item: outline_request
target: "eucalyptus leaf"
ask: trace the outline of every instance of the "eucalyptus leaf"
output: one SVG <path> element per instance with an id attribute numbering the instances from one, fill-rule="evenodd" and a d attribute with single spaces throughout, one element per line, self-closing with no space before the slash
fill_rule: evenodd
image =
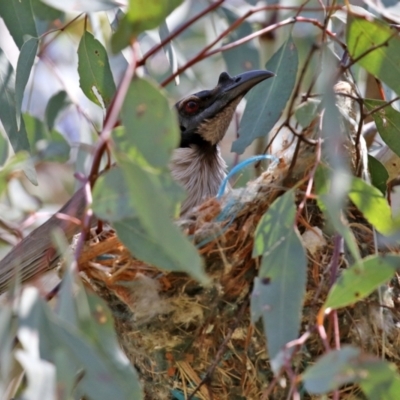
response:
<path id="1" fill-rule="evenodd" d="M 133 162 L 127 161 L 117 153 L 117 160 L 124 173 L 130 192 L 130 201 L 137 214 L 141 226 L 146 233 L 147 237 L 156 244 L 160 252 L 165 254 L 165 258 L 160 258 L 160 262 L 157 266 L 164 269 L 172 270 L 186 272 L 194 278 L 203 283 L 207 283 L 208 279 L 204 272 L 201 259 L 196 249 L 183 234 L 176 225 L 174 225 L 169 216 L 168 202 L 164 193 L 163 194 L 161 183 L 148 171 Z M 130 243 L 124 240 L 124 243 L 129 249 Z"/>
<path id="2" fill-rule="evenodd" d="M 240 124 L 239 133 L 239 137 L 232 145 L 232 151 L 242 154 L 245 150 L 256 138 L 267 136 L 282 114 L 286 104 L 290 97 L 295 84 L 298 67 L 298 52 L 291 36 L 288 39 L 266 64 L 266 69 L 276 73 L 277 76 L 259 84 L 253 88 L 247 97 L 247 104 Z"/>
<path id="3" fill-rule="evenodd" d="M 151 83 L 144 79 L 135 78 L 133 79 L 127 92 L 121 114 L 126 131 L 118 130 L 114 131 L 113 136 L 118 148 L 130 156 L 130 158 L 134 158 L 136 154 L 129 154 L 130 151 L 139 152 L 146 159 L 148 163 L 157 167 L 161 167 L 166 166 L 169 161 L 173 151 L 177 146 L 179 142 L 179 131 L 178 122 L 176 116 L 170 108 L 167 98 Z"/>
<path id="4" fill-rule="evenodd" d="M 160 25 L 173 10 L 182 3 L 182 0 L 170 0 L 166 1 L 152 0 L 148 0 L 145 2 L 138 2 L 134 0 L 130 0 L 128 11 L 122 19 L 116 31 L 112 37 L 111 41 L 113 52 L 116 53 L 128 46 L 134 38 L 138 37 L 139 34 L 146 30 L 153 29 Z"/>
<path id="5" fill-rule="evenodd" d="M 351 187 L 349 192 L 349 196 L 351 200 L 363 214 L 367 221 L 371 224 L 381 233 L 385 235 L 390 235 L 395 231 L 396 225 L 392 218 L 392 211 L 386 199 L 380 190 L 358 178 L 354 177 L 352 181 Z M 397 223 L 397 227 L 400 227 L 400 223 Z"/>
<path id="6" fill-rule="evenodd" d="M 7 159 L 9 154 L 9 143 L 4 136 L 3 136 L 0 131 L 0 167 L 3 166 Z"/>
<path id="7" fill-rule="evenodd" d="M 366 258 L 360 261 L 344 271 L 331 289 L 325 303 L 324 308 L 340 308 L 354 303 L 364 298 L 370 294 L 382 284 L 390 279 L 394 274 L 396 270 L 400 267 L 400 256 L 388 255 L 379 256 L 374 255 Z"/>
<path id="8" fill-rule="evenodd" d="M 365 55 L 357 62 L 371 74 L 385 83 L 400 96 L 400 38 L 396 30 L 393 30 L 386 22 L 375 20 L 370 20 L 363 17 L 359 17 L 353 14 L 349 14 L 347 26 L 347 48 L 352 58 L 357 60 L 360 56 Z"/>
<path id="9" fill-rule="evenodd" d="M 47 5 L 42 2 L 42 0 L 31 0 L 34 15 L 38 18 L 45 21 L 53 21 L 58 19 L 62 20 L 64 16 L 63 12 Z"/>
<path id="10" fill-rule="evenodd" d="M 121 2 L 117 0 L 62 0 L 64 1 L 56 0 L 40 0 L 44 3 L 56 9 L 61 10 L 67 12 L 93 12 L 110 10 L 117 7 L 121 6 Z"/>
<path id="11" fill-rule="evenodd" d="M 307 269 L 307 258 L 297 230 L 294 226 L 296 211 L 294 194 L 292 189 L 280 197 L 272 204 L 257 226 L 253 252 L 253 256 L 263 255 L 259 274 L 252 293 L 251 302 L 251 313 L 253 322 L 262 316 L 265 331 L 267 338 L 268 350 L 273 370 L 276 374 L 280 369 L 282 360 L 275 359 L 286 343 L 297 338 L 300 327 L 302 306 L 305 293 Z"/>
<path id="12" fill-rule="evenodd" d="M 388 105 L 371 114 L 374 120 L 378 131 L 383 140 L 393 152 L 400 156 L 400 113 L 391 106 Z M 369 99 L 365 99 L 364 103 L 369 112 L 388 103 L 384 101 L 380 100 Z"/>
<path id="13" fill-rule="evenodd" d="M 45 119 L 48 129 L 52 130 L 55 124 L 56 119 L 60 112 L 70 104 L 71 104 L 66 92 L 62 90 L 53 95 L 49 100 L 46 107 L 45 114 Z"/>
<path id="14" fill-rule="evenodd" d="M 303 375 L 304 388 L 311 394 L 321 394 L 328 393 L 345 385 L 351 383 L 357 383 L 361 388 L 368 399 L 391 400 L 397 399 L 400 388 L 400 378 L 395 365 L 370 355 L 364 354 L 359 349 L 349 346 L 345 346 L 338 350 L 332 350 L 321 357 L 317 362 L 307 369 Z"/>
<path id="15" fill-rule="evenodd" d="M 21 49 L 24 43 L 24 36 L 28 35 L 32 37 L 37 37 L 37 33 L 31 4 L 31 0 L 8 0 L 6 1 L 0 1 L 0 17 L 2 17 L 10 33 L 19 49 Z"/>
<path id="16" fill-rule="evenodd" d="M 80 87 L 88 98 L 95 103 L 102 107 L 107 108 L 111 101 L 116 89 L 111 70 L 106 50 L 103 46 L 92 34 L 87 31 L 86 30 L 81 39 L 78 49 L 78 57 L 79 61 L 78 66 L 78 70 L 80 81 Z M 100 101 L 99 96 L 101 97 L 102 101 Z"/>
<path id="17" fill-rule="evenodd" d="M 380 190 L 383 195 L 387 194 L 386 193 L 387 187 L 387 182 L 389 178 L 389 174 L 388 172 L 382 163 L 372 156 L 368 154 L 368 165 L 369 171 L 371 178 L 371 182 L 374 186 Z"/>
<path id="18" fill-rule="evenodd" d="M 15 153 L 22 151 L 30 153 L 30 147 L 23 119 L 21 119 L 20 127 L 18 127 L 16 115 L 15 84 L 15 74 L 12 67 L 1 48 L 0 49 L 0 119 L 13 149 Z M 37 178 L 35 169 L 32 161 L 28 161 L 21 166 L 25 174 L 32 184 L 37 185 Z"/>
<path id="19" fill-rule="evenodd" d="M 30 38 L 25 41 L 21 49 L 18 59 L 17 67 L 16 72 L 16 85 L 15 89 L 16 109 L 17 127 L 20 128 L 21 111 L 24 92 L 27 83 L 29 78 L 30 74 L 36 55 L 38 47 L 39 42 L 37 38 Z"/>

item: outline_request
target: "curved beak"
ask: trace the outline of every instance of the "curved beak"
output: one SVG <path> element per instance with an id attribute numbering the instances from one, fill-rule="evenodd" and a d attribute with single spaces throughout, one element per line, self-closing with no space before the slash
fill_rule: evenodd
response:
<path id="1" fill-rule="evenodd" d="M 276 76 L 273 72 L 266 70 L 254 70 L 245 72 L 234 77 L 230 77 L 228 73 L 222 73 L 219 78 L 219 81 L 217 86 L 220 96 L 229 102 L 235 99 L 240 96 L 244 96 L 249 90 L 259 83 L 269 78 Z"/>

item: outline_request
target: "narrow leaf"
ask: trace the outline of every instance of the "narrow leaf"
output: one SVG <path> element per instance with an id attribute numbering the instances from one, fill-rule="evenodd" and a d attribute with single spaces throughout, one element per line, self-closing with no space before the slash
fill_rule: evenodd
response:
<path id="1" fill-rule="evenodd" d="M 305 388 L 310 394 L 323 394 L 339 388 L 344 385 L 351 383 L 358 383 L 368 399 L 392 400 L 397 399 L 400 389 L 400 378 L 396 370 L 396 366 L 388 362 L 366 354 L 362 354 L 360 349 L 349 346 L 346 346 L 341 349 L 331 351 L 323 356 L 313 365 L 307 369 L 303 375 L 303 380 Z"/>
<path id="2" fill-rule="evenodd" d="M 348 15 L 347 34 L 347 42 L 348 50 L 352 58 L 355 59 L 365 54 L 367 54 L 357 62 L 370 73 L 385 83 L 400 96 L 400 38 L 396 30 L 390 28 L 389 24 L 376 20 L 372 21 L 352 14 Z"/>
<path id="3" fill-rule="evenodd" d="M 122 111 L 122 120 L 126 129 L 126 133 L 120 130 L 116 130 L 113 136 L 117 143 L 118 148 L 127 153 L 129 146 L 135 152 L 139 151 L 147 161 L 149 163 L 157 167 L 164 167 L 169 161 L 173 150 L 178 145 L 179 137 L 179 132 L 177 119 L 171 110 L 167 98 L 152 84 L 146 80 L 137 78 L 132 81 L 126 96 Z M 134 153 L 129 156 L 134 157 Z"/>
<path id="4" fill-rule="evenodd" d="M 389 105 L 385 107 L 380 109 L 372 114 L 377 127 L 379 133 L 383 140 L 393 152 L 400 156 L 400 113 L 393 108 L 393 107 Z M 381 100 L 365 99 L 364 103 L 369 112 L 373 110 L 386 104 L 386 102 Z"/>
<path id="5" fill-rule="evenodd" d="M 37 33 L 30 0 L 9 0 L 5 1 L 0 1 L 0 15 L 3 19 L 7 27 L 17 46 L 21 49 L 24 43 L 24 36 L 28 35 L 33 37 L 37 37 Z"/>
<path id="6" fill-rule="evenodd" d="M 149 238 L 155 243 L 160 252 L 165 253 L 165 258 L 160 259 L 160 264 L 157 264 L 158 267 L 170 270 L 180 271 L 186 272 L 196 279 L 204 283 L 208 282 L 204 272 L 201 259 L 196 249 L 183 234 L 176 225 L 173 224 L 169 216 L 168 202 L 160 186 L 151 174 L 134 163 L 126 161 L 117 154 L 117 159 L 123 171 L 130 190 L 130 201 L 137 214 L 141 226 L 144 230 Z M 129 247 L 129 242 L 123 242 Z"/>
<path id="7" fill-rule="evenodd" d="M 52 130 L 55 124 L 56 119 L 60 112 L 66 107 L 70 104 L 70 100 L 68 99 L 67 94 L 64 90 L 58 92 L 50 98 L 46 107 L 45 114 L 45 119 L 48 129 Z"/>
<path id="8" fill-rule="evenodd" d="M 294 226 L 296 211 L 293 191 L 289 191 L 276 200 L 259 222 L 256 232 L 253 252 L 253 256 L 262 255 L 262 265 L 252 295 L 251 307 L 252 319 L 254 321 L 262 316 L 267 339 L 269 355 L 272 361 L 272 367 L 276 373 L 281 367 L 281 361 L 273 360 L 278 354 L 286 343 L 297 338 L 300 326 L 302 305 L 305 292 L 307 259 L 297 230 Z"/>
<path id="9" fill-rule="evenodd" d="M 79 61 L 78 66 L 78 71 L 80 79 L 80 87 L 88 98 L 95 103 L 102 107 L 107 108 L 111 101 L 116 89 L 111 71 L 107 54 L 105 49 L 101 43 L 90 33 L 86 31 L 81 39 L 78 50 L 78 57 Z M 102 101 L 98 98 L 101 97 Z"/>
<path id="10" fill-rule="evenodd" d="M 353 347 L 347 346 L 339 350 L 334 350 L 321 357 L 315 364 L 308 368 L 303 375 L 303 379 L 306 390 L 312 394 L 322 394 L 333 390 L 347 383 L 357 382 L 358 380 L 357 372 L 353 367 L 353 360 L 360 356 L 361 351 Z"/>
<path id="11" fill-rule="evenodd" d="M 16 74 L 16 85 L 15 89 L 16 107 L 16 114 L 18 130 L 20 127 L 21 111 L 24 92 L 27 83 L 29 78 L 32 67 L 34 62 L 38 47 L 38 38 L 29 38 L 23 45 L 20 52 L 17 65 Z"/>
<path id="12" fill-rule="evenodd" d="M 240 124 L 239 137 L 232 145 L 232 151 L 242 154 L 246 148 L 257 138 L 267 136 L 280 117 L 288 100 L 289 100 L 295 84 L 298 66 L 298 55 L 296 47 L 291 37 L 288 39 L 266 64 L 266 69 L 276 73 L 278 76 L 259 84 L 253 88 L 247 97 L 247 105 Z"/>
<path id="13" fill-rule="evenodd" d="M 44 21 L 53 21 L 58 19 L 62 19 L 64 15 L 64 13 L 43 3 L 41 0 L 31 0 L 34 15 L 38 18 Z"/>
<path id="14" fill-rule="evenodd" d="M 351 187 L 349 192 L 349 196 L 351 200 L 363 214 L 367 221 L 371 224 L 381 233 L 385 235 L 390 235 L 395 229 L 395 223 L 392 219 L 392 214 L 390 206 L 380 190 L 372 186 L 360 179 L 354 177 L 352 181 Z"/>
<path id="15" fill-rule="evenodd" d="M 386 255 L 384 256 L 370 256 L 360 261 L 344 271 L 339 278 L 330 291 L 324 306 L 325 309 L 330 308 L 340 308 L 354 303 L 364 298 L 370 294 L 382 284 L 387 281 L 393 276 L 395 271 L 400 267 L 400 256 Z"/>
<path id="16" fill-rule="evenodd" d="M 141 33 L 146 30 L 153 29 L 160 25 L 173 10 L 182 3 L 182 0 L 172 0 L 166 1 L 152 0 L 148 0 L 144 2 L 138 2 L 135 0 L 129 0 L 129 9 L 121 21 L 117 30 L 112 37 L 111 41 L 113 52 L 116 53 L 120 51 L 129 45 L 133 39 L 137 37 Z"/>
<path id="17" fill-rule="evenodd" d="M 15 74 L 11 65 L 0 47 L 0 119 L 13 149 L 15 153 L 22 151 L 30 153 L 30 147 L 23 119 L 21 120 L 20 127 L 17 127 L 15 94 Z M 32 162 L 28 162 L 23 165 L 23 169 L 25 174 L 32 184 L 37 185 L 37 179 L 35 169 Z"/>
<path id="18" fill-rule="evenodd" d="M 110 10 L 117 7 L 121 6 L 121 2 L 117 0 L 62 0 L 64 1 L 56 0 L 40 0 L 46 4 L 57 9 L 67 12 L 93 12 Z"/>
<path id="19" fill-rule="evenodd" d="M 371 181 L 374 186 L 380 190 L 383 195 L 387 194 L 386 193 L 387 187 L 387 182 L 389 178 L 389 174 L 385 167 L 384 167 L 382 163 L 372 156 L 368 154 L 368 167 L 371 178 Z"/>

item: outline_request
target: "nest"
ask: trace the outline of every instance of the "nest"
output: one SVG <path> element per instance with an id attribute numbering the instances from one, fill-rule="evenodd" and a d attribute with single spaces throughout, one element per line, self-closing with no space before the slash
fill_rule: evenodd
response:
<path id="1" fill-rule="evenodd" d="M 297 202 L 302 201 L 309 171 L 315 166 L 315 147 L 302 143 L 295 166 L 289 161 L 290 157 L 281 156 L 279 162 L 242 190 L 233 192 L 221 203 L 211 198 L 195 210 L 191 216 L 177 222 L 185 233 L 190 236 L 202 255 L 211 284 L 205 287 L 183 273 L 161 271 L 134 258 L 111 230 L 88 242 L 79 262 L 79 268 L 88 284 L 106 301 L 112 311 L 120 344 L 132 364 L 137 370 L 143 385 L 146 399 L 189 399 L 196 387 L 195 399 L 260 399 L 269 384 L 274 378 L 266 349 L 266 340 L 261 325 L 250 322 L 249 300 L 254 280 L 258 273 L 259 259 L 252 258 L 253 241 L 255 230 L 260 219 L 276 198 L 296 184 Z M 338 312 L 340 325 L 341 343 L 354 344 L 367 352 L 382 356 L 400 365 L 400 332 L 397 326 L 398 294 L 398 281 L 394 280 L 386 287 L 385 306 L 382 313 L 382 305 L 374 295 Z M 315 201 L 307 200 L 298 225 L 308 256 L 308 274 L 307 289 L 303 307 L 302 332 L 315 325 L 316 316 L 323 304 L 330 286 L 328 266 L 333 252 L 333 238 L 324 233 L 325 220 Z M 373 231 L 356 208 L 349 204 L 347 218 L 364 255 L 374 253 Z M 293 360 L 295 372 L 299 374 L 326 351 L 316 332 L 296 354 Z M 270 395 L 270 399 L 287 399 L 289 389 L 283 379 Z M 351 397 L 360 392 L 356 385 L 343 388 L 341 398 Z M 331 332 L 329 318 L 326 322 L 327 332 Z M 351 159 L 354 150 L 349 144 L 348 148 Z M 348 267 L 343 257 L 341 268 Z"/>

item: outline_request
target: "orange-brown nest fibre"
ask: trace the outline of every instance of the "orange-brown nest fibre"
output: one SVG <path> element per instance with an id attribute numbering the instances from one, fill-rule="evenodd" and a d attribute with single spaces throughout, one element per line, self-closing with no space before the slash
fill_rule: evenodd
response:
<path id="1" fill-rule="evenodd" d="M 139 373 L 147 399 L 187 399 L 198 385 L 203 382 L 193 398 L 218 400 L 229 399 L 259 400 L 273 378 L 266 349 L 266 340 L 260 324 L 253 325 L 250 320 L 249 300 L 254 280 L 258 273 L 259 259 L 252 258 L 252 253 L 255 230 L 260 219 L 277 197 L 296 185 L 297 203 L 302 201 L 310 172 L 316 164 L 315 146 L 302 143 L 294 166 L 282 152 L 279 163 L 269 169 L 239 193 L 233 193 L 221 203 L 215 199 L 210 199 L 193 212 L 191 216 L 177 222 L 198 246 L 212 284 L 205 287 L 183 273 L 162 271 L 135 259 L 111 231 L 88 242 L 79 262 L 79 267 L 88 284 L 107 302 L 113 314 L 120 344 L 131 362 Z M 387 359 L 400 364 L 399 330 L 397 326 L 397 281 L 388 286 L 383 318 L 377 297 L 372 296 L 339 312 L 341 343 L 351 343 L 373 354 L 380 355 L 383 348 Z M 333 238 L 326 233 L 325 220 L 315 201 L 308 199 L 297 224 L 308 255 L 308 280 L 303 309 L 301 332 L 315 326 L 316 318 L 329 290 L 329 269 L 333 248 Z M 360 213 L 349 205 L 347 220 L 362 248 L 363 255 L 374 253 L 373 232 Z M 318 334 L 314 333 L 293 359 L 295 372 L 299 374 L 325 352 Z M 282 380 L 267 398 L 274 400 L 286 399 L 289 389 Z M 235 205 L 221 222 L 215 219 L 233 198 Z M 357 387 L 350 386 L 342 390 L 341 398 L 351 397 L 358 393 Z M 332 332 L 329 317 L 325 323 L 329 336 Z M 349 155 L 353 159 L 354 148 L 348 145 Z M 344 258 L 340 268 L 347 268 Z"/>

